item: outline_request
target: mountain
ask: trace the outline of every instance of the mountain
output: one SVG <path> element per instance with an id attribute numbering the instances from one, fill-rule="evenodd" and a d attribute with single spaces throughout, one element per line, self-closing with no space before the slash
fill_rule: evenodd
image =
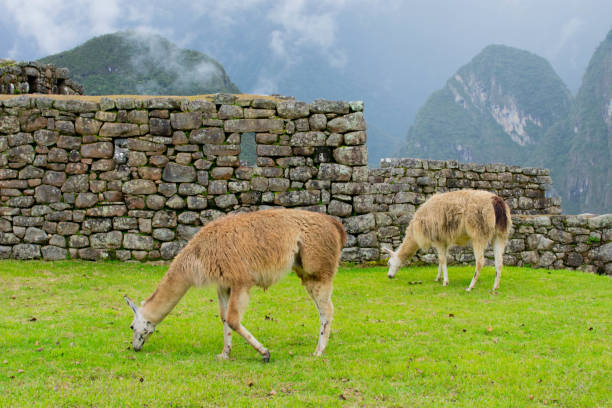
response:
<path id="1" fill-rule="evenodd" d="M 212 58 L 200 52 L 180 48 L 159 35 L 128 31 L 96 37 L 71 50 L 40 59 L 39 62 L 50 63 L 70 69 L 72 79 L 82 84 L 89 95 L 122 94 L 175 95 L 190 95 L 222 92 L 231 93 L 239 93 L 237 86 L 230 80 L 222 65 Z"/>
<path id="2" fill-rule="evenodd" d="M 479 162 L 501 162 L 520 165 L 538 165 L 540 160 L 532 154 L 534 147 L 541 143 L 552 126 L 569 114 L 572 101 L 570 92 L 546 60 L 529 52 L 501 45 L 490 45 L 483 50 L 466 65 L 459 69 L 447 82 L 444 88 L 433 93 L 418 112 L 401 151 L 401 156 Z"/>
<path id="3" fill-rule="evenodd" d="M 567 209 L 572 212 L 584 212 L 607 213 L 612 212 L 612 30 L 610 30 L 591 58 L 575 101 L 571 116 L 566 122 L 564 131 L 571 136 L 568 145 L 567 159 L 564 164 L 566 171 L 563 175 L 563 197 L 568 203 Z"/>

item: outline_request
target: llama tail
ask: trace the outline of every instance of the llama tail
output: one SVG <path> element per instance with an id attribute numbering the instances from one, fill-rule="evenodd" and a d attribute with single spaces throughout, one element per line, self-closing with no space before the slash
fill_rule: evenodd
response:
<path id="1" fill-rule="evenodd" d="M 496 195 L 492 197 L 492 203 L 495 214 L 495 220 L 496 226 L 499 232 L 505 233 L 508 231 L 510 222 L 509 223 L 508 215 L 506 210 L 507 206 L 503 199 Z"/>

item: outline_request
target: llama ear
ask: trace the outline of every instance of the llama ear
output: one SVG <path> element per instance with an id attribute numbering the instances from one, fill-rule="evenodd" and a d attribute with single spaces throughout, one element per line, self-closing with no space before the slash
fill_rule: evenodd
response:
<path id="1" fill-rule="evenodd" d="M 127 303 L 136 315 L 138 312 L 138 308 L 134 302 L 125 295 L 124 294 L 124 299 L 125 299 Z"/>
<path id="2" fill-rule="evenodd" d="M 382 250 L 388 254 L 392 256 L 395 255 L 395 252 L 388 248 L 384 247 L 382 247 Z"/>

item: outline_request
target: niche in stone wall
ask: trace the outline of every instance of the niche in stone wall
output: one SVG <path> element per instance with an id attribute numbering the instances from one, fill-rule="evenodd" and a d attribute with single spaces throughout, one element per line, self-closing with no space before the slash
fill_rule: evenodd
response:
<path id="1" fill-rule="evenodd" d="M 28 89 L 28 93 L 36 93 L 39 91 L 38 88 L 38 78 L 37 76 L 27 75 Z"/>
<path id="2" fill-rule="evenodd" d="M 241 166 L 247 166 L 252 167 L 256 166 L 257 160 L 256 144 L 255 133 L 251 132 L 247 133 L 242 133 L 241 136 L 240 151 L 239 158 Z"/>

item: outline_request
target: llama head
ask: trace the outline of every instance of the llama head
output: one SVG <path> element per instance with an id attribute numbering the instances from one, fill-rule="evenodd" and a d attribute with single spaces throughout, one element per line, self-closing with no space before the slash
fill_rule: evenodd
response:
<path id="1" fill-rule="evenodd" d="M 134 313 L 134 318 L 130 326 L 133 331 L 133 337 L 132 344 L 135 351 L 140 351 L 143 345 L 149 337 L 155 330 L 155 325 L 144 318 L 140 310 L 132 300 L 130 300 L 125 294 L 124 298 Z"/>
<path id="2" fill-rule="evenodd" d="M 397 252 L 395 252 L 388 248 L 387 248 L 382 247 L 383 251 L 387 253 L 390 257 L 388 260 L 387 264 L 389 268 L 388 271 L 388 275 L 387 273 L 388 278 L 392 279 L 400 268 L 401 266 L 401 261 Z"/>

